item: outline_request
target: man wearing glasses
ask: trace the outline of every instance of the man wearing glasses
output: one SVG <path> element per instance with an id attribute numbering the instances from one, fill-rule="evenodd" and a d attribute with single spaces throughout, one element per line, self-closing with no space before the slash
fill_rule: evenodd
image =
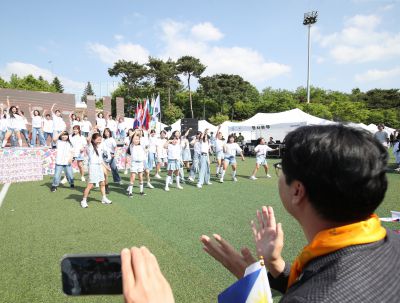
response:
<path id="1" fill-rule="evenodd" d="M 283 293 L 282 302 L 399 302 L 400 284 L 398 277 L 400 270 L 400 240 L 398 236 L 383 228 L 374 212 L 383 199 L 387 188 L 386 170 L 388 155 L 385 147 L 365 131 L 339 125 L 307 126 L 296 129 L 285 137 L 286 151 L 282 158 L 282 162 L 274 165 L 279 178 L 278 185 L 280 198 L 287 212 L 297 220 L 301 226 L 308 243 L 291 265 L 282 258 L 284 239 L 282 225 L 276 221 L 272 207 L 263 207 L 261 212 L 257 211 L 257 222 L 251 222 L 258 257 L 263 257 L 266 266 L 271 287 Z M 159 297 L 159 302 L 173 302 L 172 290 L 159 269 L 155 257 L 148 252 L 146 248 L 132 248 L 130 252 L 125 248 L 122 252 L 122 270 L 124 281 L 124 293 L 126 302 L 146 302 L 126 299 L 131 295 L 137 295 L 141 289 L 146 289 L 140 284 L 131 281 L 142 280 L 140 274 L 147 278 L 148 294 Z M 256 261 L 248 248 L 243 248 L 240 253 L 219 235 L 215 235 L 213 240 L 203 234 L 201 238 L 204 250 L 223 265 L 238 278 L 242 278 L 246 267 Z M 143 268 L 142 275 L 136 267 Z M 145 273 L 153 273 L 149 279 Z"/>

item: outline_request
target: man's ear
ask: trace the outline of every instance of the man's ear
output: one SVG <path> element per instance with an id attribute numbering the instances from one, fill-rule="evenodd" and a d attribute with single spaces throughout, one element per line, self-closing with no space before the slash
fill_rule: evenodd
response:
<path id="1" fill-rule="evenodd" d="M 301 202 L 303 202 L 305 197 L 306 197 L 306 189 L 301 181 L 294 180 L 291 185 L 292 201 L 293 204 L 296 205 L 300 205 Z"/>

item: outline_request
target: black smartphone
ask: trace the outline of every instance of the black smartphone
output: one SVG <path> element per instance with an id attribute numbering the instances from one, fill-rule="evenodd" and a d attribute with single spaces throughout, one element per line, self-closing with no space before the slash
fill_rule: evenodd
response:
<path id="1" fill-rule="evenodd" d="M 122 294 L 122 284 L 121 261 L 120 255 L 116 254 L 102 254 L 88 255 L 65 255 L 61 262 L 62 282 L 63 292 L 67 295 L 75 296 L 86 295 L 113 295 Z"/>

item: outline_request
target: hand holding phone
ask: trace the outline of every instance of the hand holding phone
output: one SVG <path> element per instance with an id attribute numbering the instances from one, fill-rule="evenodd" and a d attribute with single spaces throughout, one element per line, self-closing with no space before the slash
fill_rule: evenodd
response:
<path id="1" fill-rule="evenodd" d="M 95 255 L 65 255 L 61 262 L 63 292 L 67 295 L 75 296 L 84 295 L 93 295 L 122 294 L 122 284 L 121 261 L 120 255 L 112 254 L 97 254 Z"/>

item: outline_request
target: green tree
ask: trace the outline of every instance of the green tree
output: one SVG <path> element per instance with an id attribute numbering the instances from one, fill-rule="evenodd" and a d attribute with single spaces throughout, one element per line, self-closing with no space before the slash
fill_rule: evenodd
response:
<path id="1" fill-rule="evenodd" d="M 121 77 L 122 82 L 128 89 L 128 95 L 134 97 L 138 96 L 137 93 L 137 89 L 139 86 L 146 85 L 145 81 L 146 82 L 149 75 L 149 71 L 145 65 L 140 64 L 137 62 L 128 61 L 120 60 L 115 63 L 113 67 L 108 69 L 109 76 Z"/>
<path id="2" fill-rule="evenodd" d="M 185 116 L 184 115 L 181 109 L 181 108 L 173 104 L 170 104 L 172 105 L 166 107 L 162 112 L 162 122 L 167 124 L 169 125 L 180 119 L 181 119 Z"/>
<path id="3" fill-rule="evenodd" d="M 56 89 L 57 92 L 62 93 L 64 92 L 64 90 L 63 86 L 58 78 L 59 77 L 55 77 L 52 82 L 52 86 Z"/>
<path id="4" fill-rule="evenodd" d="M 228 115 L 220 114 L 222 113 L 217 113 L 209 119 L 210 123 L 214 124 L 215 125 L 219 125 L 223 123 L 224 122 L 229 120 L 229 116 Z"/>
<path id="5" fill-rule="evenodd" d="M 172 104 L 171 103 L 171 96 L 174 96 L 176 91 L 181 90 L 181 84 L 178 71 L 176 62 L 169 59 L 165 62 L 163 60 L 151 57 L 149 57 L 149 62 L 146 64 L 149 68 L 149 73 L 150 77 L 154 79 L 154 87 L 157 92 L 162 92 L 162 95 L 167 95 L 168 101 L 168 105 Z"/>
<path id="6" fill-rule="evenodd" d="M 345 101 L 339 102 L 334 101 L 330 105 L 330 110 L 335 121 L 344 122 L 350 122 L 361 123 L 367 120 L 370 112 L 366 108 L 364 103 L 358 102 Z"/>
<path id="7" fill-rule="evenodd" d="M 218 75 L 209 76 L 200 78 L 199 82 L 201 86 L 199 91 L 206 97 L 213 99 L 220 105 L 220 113 L 225 114 L 225 105 L 228 105 L 228 110 L 231 114 L 231 119 L 237 119 L 248 118 L 252 110 L 252 105 L 247 106 L 245 111 L 241 113 L 236 111 L 234 104 L 239 101 L 248 104 L 252 102 L 258 103 L 259 99 L 259 93 L 255 87 L 238 75 L 222 74 L 216 74 Z M 241 103 L 239 103 L 238 107 L 242 106 L 241 110 L 245 109 Z M 234 112 L 238 113 L 236 116 Z"/>
<path id="8" fill-rule="evenodd" d="M 81 99 L 82 102 L 86 102 L 86 97 L 92 95 L 94 95 L 94 90 L 93 92 L 92 86 L 90 82 L 88 82 L 85 88 L 82 96 Z"/>
<path id="9" fill-rule="evenodd" d="M 8 88 L 9 85 L 8 84 L 5 80 L 0 77 L 0 88 Z"/>
<path id="10" fill-rule="evenodd" d="M 187 77 L 188 88 L 189 92 L 189 97 L 190 105 L 191 117 L 194 118 L 194 115 L 192 101 L 192 96 L 191 92 L 190 81 L 191 77 L 194 77 L 199 78 L 206 68 L 200 61 L 200 60 L 191 56 L 183 56 L 177 60 L 177 70 L 181 73 Z"/>

